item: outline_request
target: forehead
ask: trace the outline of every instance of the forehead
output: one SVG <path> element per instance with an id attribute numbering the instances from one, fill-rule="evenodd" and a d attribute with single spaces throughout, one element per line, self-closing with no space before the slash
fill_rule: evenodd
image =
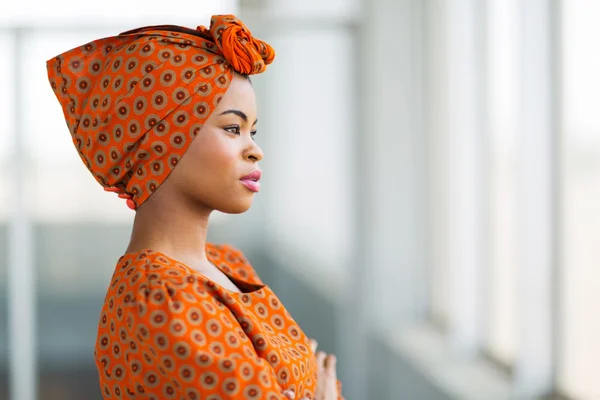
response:
<path id="1" fill-rule="evenodd" d="M 230 85 L 215 111 L 218 113 L 230 109 L 237 109 L 244 112 L 248 115 L 256 116 L 256 102 L 254 88 L 248 79 L 238 74 L 234 74 Z"/>

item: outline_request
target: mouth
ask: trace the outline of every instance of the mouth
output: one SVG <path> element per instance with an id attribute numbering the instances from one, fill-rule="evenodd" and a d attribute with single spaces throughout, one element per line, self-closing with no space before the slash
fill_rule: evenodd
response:
<path id="1" fill-rule="evenodd" d="M 260 185 L 259 181 L 261 176 L 261 170 L 256 170 L 251 173 L 241 178 L 240 181 L 244 186 L 253 192 L 258 192 L 260 189 Z"/>

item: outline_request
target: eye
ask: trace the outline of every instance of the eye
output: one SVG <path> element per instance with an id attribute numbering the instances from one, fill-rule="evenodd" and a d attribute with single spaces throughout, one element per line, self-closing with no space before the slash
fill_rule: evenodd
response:
<path id="1" fill-rule="evenodd" d="M 251 131 L 251 137 L 254 138 L 254 137 L 257 133 L 256 129 L 255 131 Z"/>
<path id="2" fill-rule="evenodd" d="M 236 125 L 234 126 L 225 127 L 224 130 L 225 130 L 231 133 L 240 135 L 240 127 Z"/>

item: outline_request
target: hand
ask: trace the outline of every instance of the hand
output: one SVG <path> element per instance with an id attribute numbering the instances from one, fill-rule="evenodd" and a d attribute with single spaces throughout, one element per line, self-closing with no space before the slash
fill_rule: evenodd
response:
<path id="1" fill-rule="evenodd" d="M 317 350 L 318 343 L 314 340 L 311 339 L 311 349 L 316 353 L 317 371 L 317 385 L 315 393 L 315 400 L 338 400 L 338 386 L 336 365 L 337 361 L 335 355 L 328 355 L 324 352 Z M 307 397 L 300 400 L 309 400 Z"/>
<path id="2" fill-rule="evenodd" d="M 317 351 L 318 344 L 314 339 L 310 339 L 310 343 L 313 353 L 316 353 L 317 369 L 317 387 L 315 393 L 315 400 L 339 400 L 339 382 L 337 379 L 336 363 L 337 363 L 336 357 L 332 355 L 327 356 L 325 352 Z M 295 391 L 287 390 L 282 393 L 290 400 L 295 400 Z M 309 400 L 306 396 L 299 400 Z"/>

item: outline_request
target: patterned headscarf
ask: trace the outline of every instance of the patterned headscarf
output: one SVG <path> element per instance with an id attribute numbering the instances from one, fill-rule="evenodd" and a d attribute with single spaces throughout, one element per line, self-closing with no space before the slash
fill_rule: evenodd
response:
<path id="1" fill-rule="evenodd" d="M 98 182 L 108 191 L 116 192 L 134 210 L 147 200 L 175 167 L 227 90 L 232 80 L 234 71 L 244 75 L 262 73 L 275 57 L 274 50 L 266 43 L 253 37 L 245 25 L 232 15 L 212 16 L 209 29 L 199 25 L 195 30 L 171 25 L 150 26 L 136 29 L 88 43 L 59 55 L 47 62 L 49 81 L 62 107 L 75 146 L 82 160 Z"/>

